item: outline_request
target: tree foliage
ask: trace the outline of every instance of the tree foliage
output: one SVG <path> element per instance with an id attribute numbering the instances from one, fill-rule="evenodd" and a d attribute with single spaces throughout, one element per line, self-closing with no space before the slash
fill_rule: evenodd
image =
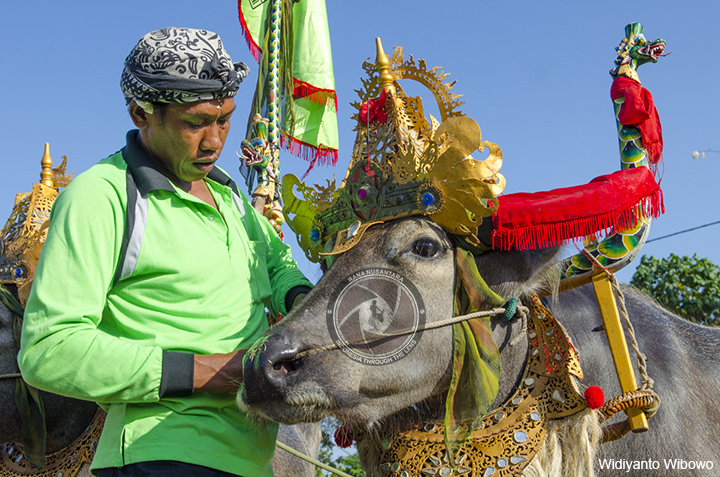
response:
<path id="1" fill-rule="evenodd" d="M 691 321 L 703 324 L 720 326 L 720 268 L 706 258 L 701 259 L 696 254 L 691 257 L 672 254 L 666 259 L 660 259 L 650 256 L 643 256 L 631 281 L 632 285 L 646 292 L 671 311 Z"/>
<path id="2" fill-rule="evenodd" d="M 356 444 L 354 442 L 351 447 L 344 449 L 337 446 L 334 441 L 334 432 L 340 425 L 339 421 L 333 418 L 327 418 L 321 421 L 322 439 L 317 460 L 344 472 L 354 477 L 365 477 L 365 473 L 360 465 Z M 316 468 L 316 476 L 321 477 L 333 475 L 327 471 Z"/>

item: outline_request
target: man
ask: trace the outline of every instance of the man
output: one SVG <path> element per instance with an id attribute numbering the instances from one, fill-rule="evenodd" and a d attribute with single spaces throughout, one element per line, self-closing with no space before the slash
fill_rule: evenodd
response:
<path id="1" fill-rule="evenodd" d="M 145 35 L 127 57 L 121 83 L 136 130 L 128 132 L 126 146 L 76 178 L 55 201 L 50 227 L 26 310 L 19 361 L 24 378 L 33 386 L 59 394 L 98 402 L 109 412 L 91 469 L 100 476 L 272 475 L 270 464 L 277 427 L 253 420 L 236 409 L 234 394 L 242 377 L 242 355 L 267 327 L 265 309 L 285 315 L 295 301 L 309 291 L 311 283 L 300 273 L 288 249 L 244 197 L 238 197 L 231 179 L 214 165 L 223 147 L 235 107 L 233 98 L 248 70 L 243 63 L 233 63 L 215 32 L 169 27 Z"/>

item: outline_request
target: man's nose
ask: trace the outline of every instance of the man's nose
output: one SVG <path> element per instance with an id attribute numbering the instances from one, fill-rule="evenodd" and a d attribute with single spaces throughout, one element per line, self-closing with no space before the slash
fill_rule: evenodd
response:
<path id="1" fill-rule="evenodd" d="M 202 149 L 207 150 L 217 150 L 223 147 L 223 142 L 221 136 L 220 128 L 217 123 L 214 122 L 205 128 L 205 133 L 201 145 Z"/>

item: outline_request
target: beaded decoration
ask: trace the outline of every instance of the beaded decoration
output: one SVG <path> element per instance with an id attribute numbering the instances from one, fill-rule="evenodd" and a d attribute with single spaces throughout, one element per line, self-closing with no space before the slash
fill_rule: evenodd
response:
<path id="1" fill-rule="evenodd" d="M 35 468 L 24 456 L 21 448 L 11 442 L 0 445 L 0 477 L 19 477 L 23 476 L 44 477 L 76 477 L 83 466 L 91 463 L 95 453 L 104 424 L 106 415 L 105 411 L 99 408 L 94 418 L 86 430 L 70 445 L 58 451 L 46 456 L 44 466 L 42 470 Z"/>

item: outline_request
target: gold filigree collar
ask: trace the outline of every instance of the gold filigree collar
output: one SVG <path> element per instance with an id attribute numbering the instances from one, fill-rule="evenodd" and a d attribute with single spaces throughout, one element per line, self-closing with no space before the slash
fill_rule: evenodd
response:
<path id="1" fill-rule="evenodd" d="M 77 476 L 83 465 L 91 463 L 95 453 L 104 424 L 106 415 L 104 410 L 99 407 L 94 417 L 86 429 L 74 442 L 62 449 L 46 456 L 45 464 L 42 470 L 35 468 L 24 456 L 21 449 L 16 444 L 8 443 L 0 445 L 0 477 L 25 477 L 29 476 L 38 477 L 73 477 Z"/>
<path id="2" fill-rule="evenodd" d="M 500 477 L 519 475 L 536 455 L 544 441 L 550 421 L 570 417 L 588 408 L 584 399 L 574 384 L 572 376 L 582 379 L 583 375 L 577 353 L 563 327 L 542 304 L 537 296 L 533 295 L 527 333 L 528 355 L 520 386 L 506 403 L 484 415 L 480 426 L 470 436 L 455 457 L 455 470 L 449 463 L 449 457 L 444 444 L 443 423 L 427 423 L 412 430 L 393 435 L 380 437 L 358 436 L 358 440 L 369 437 L 379 459 L 381 475 L 389 477 L 472 475 Z"/>

